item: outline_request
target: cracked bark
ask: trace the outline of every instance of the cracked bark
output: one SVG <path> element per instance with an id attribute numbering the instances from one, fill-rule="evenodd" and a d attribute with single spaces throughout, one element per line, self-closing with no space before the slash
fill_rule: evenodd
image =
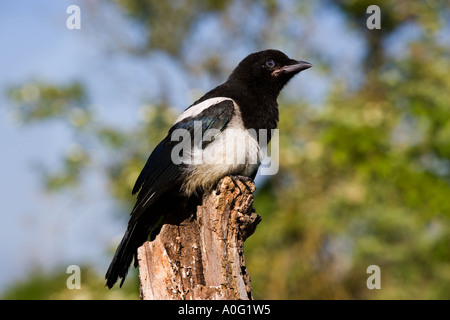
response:
<path id="1" fill-rule="evenodd" d="M 218 187 L 219 192 L 214 191 L 203 197 L 202 204 L 186 216 L 183 221 L 171 222 L 170 218 L 166 221 L 159 234 L 153 241 L 144 243 L 138 250 L 140 294 L 142 300 L 165 299 L 187 300 L 196 299 L 203 299 L 226 300 L 231 299 L 252 300 L 252 293 L 250 282 L 250 277 L 245 264 L 244 251 L 244 241 L 254 232 L 257 225 L 261 220 L 260 216 L 255 213 L 252 206 L 255 187 L 252 182 L 244 182 L 237 180 L 236 185 L 230 177 L 225 177 L 219 182 Z"/>

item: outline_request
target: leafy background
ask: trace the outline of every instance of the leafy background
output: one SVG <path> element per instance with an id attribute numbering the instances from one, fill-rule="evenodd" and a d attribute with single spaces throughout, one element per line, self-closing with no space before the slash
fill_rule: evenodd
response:
<path id="1" fill-rule="evenodd" d="M 3 1 L 0 5 L 2 52 L 0 140 L 3 151 L 0 182 L 2 207 L 0 281 L 0 296 L 6 299 L 138 299 L 138 284 L 135 270 L 121 289 L 106 290 L 102 276 L 123 233 L 134 198 L 129 193 L 150 151 L 166 133 L 175 116 L 206 91 L 224 81 L 236 64 L 250 52 L 277 47 L 292 57 L 310 62 L 315 66 L 294 79 L 280 96 L 280 169 L 277 175 L 257 178 L 255 209 L 264 218 L 254 235 L 247 240 L 245 248 L 255 299 L 450 299 L 450 73 L 450 9 L 446 1 L 377 1 L 381 11 L 381 30 L 369 30 L 366 26 L 368 2 L 351 0 L 303 2 L 291 0 L 237 1 L 181 1 L 125 0 L 79 1 Z M 81 265 L 81 290 L 66 289 L 67 267 L 72 264 Z M 66 29 L 67 7 L 73 3 L 81 7 L 81 30 Z M 368 290 L 366 268 L 374 264 L 381 267 L 381 290 Z"/>

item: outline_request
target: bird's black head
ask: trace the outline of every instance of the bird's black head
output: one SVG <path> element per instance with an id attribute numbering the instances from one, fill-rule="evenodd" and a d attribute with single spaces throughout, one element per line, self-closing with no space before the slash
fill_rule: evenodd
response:
<path id="1" fill-rule="evenodd" d="M 294 75 L 313 66 L 307 62 L 290 59 L 287 55 L 280 51 L 271 49 L 250 54 L 246 58 L 242 60 L 230 76 L 229 80 L 240 82 L 250 89 L 255 88 L 268 92 L 273 92 L 277 97 L 281 90 Z"/>

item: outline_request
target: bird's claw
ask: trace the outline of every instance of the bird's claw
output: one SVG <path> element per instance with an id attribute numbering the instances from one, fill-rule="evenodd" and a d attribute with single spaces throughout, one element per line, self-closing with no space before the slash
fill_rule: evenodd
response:
<path id="1" fill-rule="evenodd" d="M 248 192 L 252 193 L 253 191 L 247 184 L 246 182 L 252 182 L 253 184 L 253 179 L 249 177 L 240 175 L 230 175 L 231 180 L 232 180 L 235 185 L 240 191 L 242 194 L 243 192 L 243 191 L 237 181 L 240 181 L 244 186 L 247 190 Z"/>

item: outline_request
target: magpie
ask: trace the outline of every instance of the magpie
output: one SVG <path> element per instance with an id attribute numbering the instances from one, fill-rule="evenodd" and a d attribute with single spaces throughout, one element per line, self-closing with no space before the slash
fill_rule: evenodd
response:
<path id="1" fill-rule="evenodd" d="M 241 61 L 231 74 L 227 81 L 208 92 L 185 110 L 170 129 L 167 136 L 159 143 L 150 155 L 135 184 L 131 194 L 138 194 L 128 225 L 105 276 L 107 286 L 111 289 L 120 277 L 122 286 L 133 259 L 137 268 L 137 249 L 148 239 L 154 239 L 162 224 L 169 207 L 183 211 L 183 199 L 189 199 L 211 190 L 223 177 L 228 176 L 240 179 L 254 179 L 265 151 L 257 141 L 259 131 L 266 130 L 269 139 L 279 120 L 277 97 L 282 89 L 294 75 L 313 66 L 308 62 L 291 59 L 280 51 L 271 49 L 250 54 Z M 231 150 L 239 151 L 235 155 Z"/>

